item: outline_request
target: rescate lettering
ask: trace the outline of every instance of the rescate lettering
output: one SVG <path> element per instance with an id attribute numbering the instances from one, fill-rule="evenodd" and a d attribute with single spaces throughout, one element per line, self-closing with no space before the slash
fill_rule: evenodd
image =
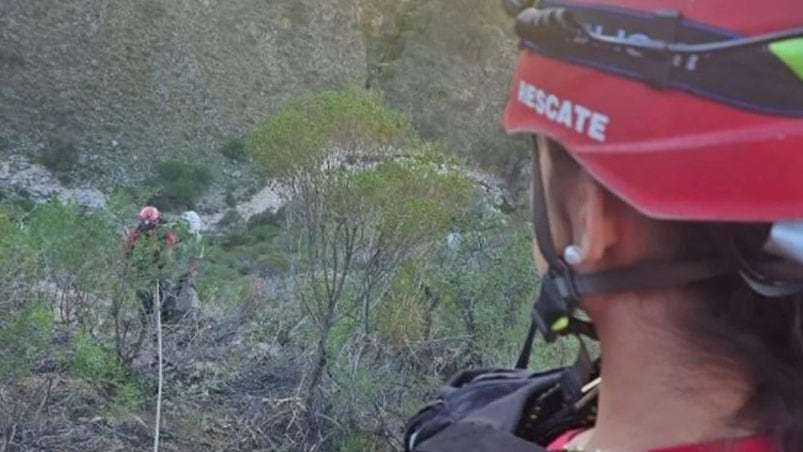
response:
<path id="1" fill-rule="evenodd" d="M 553 93 L 549 93 L 525 81 L 520 81 L 518 99 L 521 103 L 538 114 L 577 133 L 582 134 L 596 141 L 605 142 L 607 129 L 610 124 L 610 118 L 606 115 L 582 105 L 575 103 L 568 99 L 562 99 Z"/>

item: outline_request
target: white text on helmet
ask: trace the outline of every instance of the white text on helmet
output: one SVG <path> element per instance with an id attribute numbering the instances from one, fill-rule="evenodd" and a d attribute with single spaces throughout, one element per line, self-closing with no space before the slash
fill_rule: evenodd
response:
<path id="1" fill-rule="evenodd" d="M 602 142 L 606 140 L 606 130 L 610 120 L 607 115 L 594 111 L 589 108 L 566 99 L 560 99 L 555 95 L 544 91 L 531 84 L 524 81 L 520 81 L 518 96 L 519 101 L 530 109 L 552 121 L 573 130 L 578 133 L 583 134 L 596 141 Z"/>

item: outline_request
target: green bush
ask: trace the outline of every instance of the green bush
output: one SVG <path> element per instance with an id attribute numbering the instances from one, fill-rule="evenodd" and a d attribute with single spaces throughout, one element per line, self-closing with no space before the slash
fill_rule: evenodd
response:
<path id="1" fill-rule="evenodd" d="M 230 227 L 235 225 L 242 221 L 242 217 L 238 211 L 234 208 L 230 208 L 225 212 L 223 216 L 219 221 L 217 226 L 224 227 Z"/>
<path id="2" fill-rule="evenodd" d="M 313 15 L 313 8 L 308 5 L 302 0 L 296 0 L 289 2 L 284 2 L 285 15 L 293 24 L 305 27 L 309 25 Z"/>
<path id="3" fill-rule="evenodd" d="M 249 218 L 247 226 L 249 230 L 264 225 L 270 225 L 278 227 L 283 227 L 285 223 L 285 212 L 284 208 L 281 208 L 275 212 L 268 210 L 254 215 Z"/>
<path id="4" fill-rule="evenodd" d="M 255 264 L 259 271 L 259 274 L 264 276 L 282 273 L 290 269 L 290 263 L 287 257 L 281 253 L 271 253 L 258 256 L 255 260 Z"/>
<path id="5" fill-rule="evenodd" d="M 530 304 L 537 291 L 538 283 L 532 261 L 532 246 L 528 224 L 509 224 L 505 216 L 493 211 L 486 210 L 480 205 L 474 210 L 475 216 L 466 216 L 458 227 L 461 239 L 456 246 L 450 247 L 445 245 L 435 260 L 431 261 L 423 275 L 424 282 L 441 302 L 437 314 L 442 323 L 440 334 L 451 335 L 469 334 L 472 339 L 472 349 L 474 364 L 507 365 L 513 362 L 522 338 L 526 335 Z"/>
<path id="6" fill-rule="evenodd" d="M 217 239 L 214 247 L 209 249 L 208 260 L 215 264 L 224 266 L 234 270 L 240 275 L 257 274 L 273 274 L 286 270 L 289 265 L 281 245 L 278 240 L 282 232 L 280 226 L 276 224 L 280 216 L 266 212 L 251 218 L 248 223 L 232 229 Z"/>
<path id="7" fill-rule="evenodd" d="M 72 371 L 74 375 L 82 379 L 105 394 L 109 399 L 109 403 L 106 408 L 114 413 L 121 414 L 135 410 L 142 400 L 142 394 L 133 377 L 127 369 L 119 363 L 114 352 L 108 349 L 101 343 L 86 333 L 82 333 L 77 338 L 75 345 L 75 352 L 72 363 Z"/>
<path id="8" fill-rule="evenodd" d="M 233 192 L 231 191 L 227 191 L 224 198 L 224 202 L 228 208 L 235 208 L 237 204 L 237 201 L 235 196 Z"/>
<path id="9" fill-rule="evenodd" d="M 459 215 L 469 202 L 472 191 L 471 181 L 464 175 L 458 172 L 444 172 L 427 155 L 416 159 L 385 162 L 378 165 L 372 170 L 356 172 L 342 178 L 343 182 L 334 188 L 327 201 L 330 206 L 339 206 L 344 208 L 340 214 L 347 215 L 362 206 L 368 208 L 379 217 L 377 227 L 379 233 L 391 237 L 418 240 L 430 240 L 447 230 L 454 216 Z"/>
<path id="10" fill-rule="evenodd" d="M 74 177 L 71 174 L 67 173 L 60 173 L 56 175 L 56 179 L 63 185 L 67 185 L 71 184 L 75 181 Z"/>
<path id="11" fill-rule="evenodd" d="M 131 319 L 137 319 L 137 312 L 128 284 L 134 280 L 130 272 L 126 273 L 126 265 L 118 222 L 113 212 L 107 211 L 85 214 L 76 205 L 63 205 L 57 202 L 47 202 L 21 217 L 15 210 L 4 212 L 10 220 L 5 226 L 0 243 L 0 302 L 0 312 L 14 312 L 20 306 L 36 306 L 31 302 L 41 296 L 47 304 L 59 305 L 58 312 L 47 311 L 49 316 L 59 315 L 58 328 L 69 337 L 75 333 L 69 329 L 77 325 L 91 330 L 115 345 L 108 348 L 127 354 L 131 349 L 129 342 L 136 336 L 134 329 L 122 325 L 140 326 L 140 322 L 131 323 Z M 63 353 L 63 343 L 48 351 L 51 357 Z M 0 329 L 15 324 L 0 315 Z M 43 282 L 46 288 L 40 296 L 36 290 Z M 129 335 L 119 335 L 119 328 L 128 328 Z M 116 207 L 117 196 L 109 207 Z"/>
<path id="12" fill-rule="evenodd" d="M 3 204 L 4 210 L 11 210 L 25 212 L 31 212 L 37 204 L 31 198 L 31 193 L 23 188 L 18 188 L 12 193 L 3 193 Z"/>
<path id="13" fill-rule="evenodd" d="M 427 315 L 432 315 L 426 312 L 426 303 L 415 279 L 411 274 L 414 269 L 414 264 L 407 264 L 395 279 L 391 288 L 385 296 L 384 302 L 379 304 L 376 309 L 376 335 L 389 350 L 397 350 L 401 349 L 411 342 L 421 340 L 427 340 L 425 328 Z"/>
<path id="14" fill-rule="evenodd" d="M 25 66 L 25 58 L 19 51 L 15 49 L 4 48 L 0 50 L 0 63 L 12 66 Z M 0 149 L 2 146 L 2 139 L 0 139 Z"/>
<path id="15" fill-rule="evenodd" d="M 240 273 L 233 267 L 237 264 L 221 258 L 220 248 L 210 247 L 207 251 L 207 259 L 201 267 L 199 271 L 199 276 L 196 283 L 196 287 L 199 297 L 203 301 L 205 305 L 224 302 L 226 304 L 232 301 L 238 300 L 238 295 L 240 291 Z"/>
<path id="16" fill-rule="evenodd" d="M 388 108 L 380 96 L 360 91 L 344 91 L 340 92 L 325 92 L 300 97 L 292 101 L 278 113 L 271 117 L 248 137 L 247 147 L 266 177 L 294 177 L 300 172 L 314 171 L 318 170 L 330 151 L 335 148 L 347 154 L 356 152 L 366 154 L 378 152 L 385 146 L 404 146 L 415 139 L 408 115 Z"/>
<path id="17" fill-rule="evenodd" d="M 5 312 L 0 323 L 0 382 L 4 382 L 9 379 L 17 378 L 29 372 L 34 360 L 45 348 L 49 343 L 52 332 L 52 316 L 48 308 L 35 306 L 15 312 L 11 311 Z"/>
<path id="18" fill-rule="evenodd" d="M 233 161 L 238 162 L 244 162 L 248 160 L 248 155 L 247 150 L 245 144 L 242 140 L 238 139 L 232 139 L 222 146 L 220 151 L 223 156 Z"/>
<path id="19" fill-rule="evenodd" d="M 151 202 L 166 210 L 193 209 L 197 200 L 208 191 L 213 178 L 208 168 L 204 166 L 189 164 L 178 161 L 166 161 L 158 164 L 156 168 L 157 175 L 156 182 L 160 188 L 159 192 Z"/>
<path id="20" fill-rule="evenodd" d="M 54 270 L 67 271 L 90 287 L 98 287 L 103 280 L 107 280 L 112 259 L 121 257 L 117 250 L 121 240 L 110 217 L 102 213 L 90 215 L 83 214 L 77 205 L 64 205 L 53 201 L 41 205 L 31 213 L 27 220 L 26 238 L 33 249 L 43 253 L 48 259 L 49 266 Z"/>
<path id="21" fill-rule="evenodd" d="M 63 134 L 58 134 L 53 136 L 47 146 L 42 150 L 38 156 L 37 162 L 48 168 L 52 172 L 58 174 L 66 173 L 74 169 L 79 160 L 79 152 L 77 142 L 70 136 Z"/>

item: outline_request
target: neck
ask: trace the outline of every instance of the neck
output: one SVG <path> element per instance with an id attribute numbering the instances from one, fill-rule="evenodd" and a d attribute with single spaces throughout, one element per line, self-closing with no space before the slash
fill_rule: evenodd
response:
<path id="1" fill-rule="evenodd" d="M 641 451 L 686 444 L 691 444 L 742 436 L 750 433 L 735 427 L 731 421 L 746 399 L 749 389 L 744 379 L 732 375 L 725 379 L 695 365 L 687 344 L 680 343 L 677 332 L 662 330 L 658 325 L 667 325 L 667 304 L 682 300 L 651 300 L 646 296 L 626 295 L 615 300 L 587 300 L 601 307 L 600 312 L 589 311 L 595 324 L 600 341 L 602 357 L 602 374 L 596 427 L 578 438 L 577 446 L 622 452 Z"/>

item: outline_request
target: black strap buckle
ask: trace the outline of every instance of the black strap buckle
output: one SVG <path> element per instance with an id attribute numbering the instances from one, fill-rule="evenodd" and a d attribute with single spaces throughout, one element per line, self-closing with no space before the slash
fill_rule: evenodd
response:
<path id="1" fill-rule="evenodd" d="M 580 297 L 570 275 L 561 275 L 554 271 L 551 271 L 542 278 L 540 293 L 532 311 L 533 319 L 539 331 L 547 342 L 553 342 L 559 333 L 566 331 L 569 327 L 571 322 L 571 316 L 577 307 Z"/>

